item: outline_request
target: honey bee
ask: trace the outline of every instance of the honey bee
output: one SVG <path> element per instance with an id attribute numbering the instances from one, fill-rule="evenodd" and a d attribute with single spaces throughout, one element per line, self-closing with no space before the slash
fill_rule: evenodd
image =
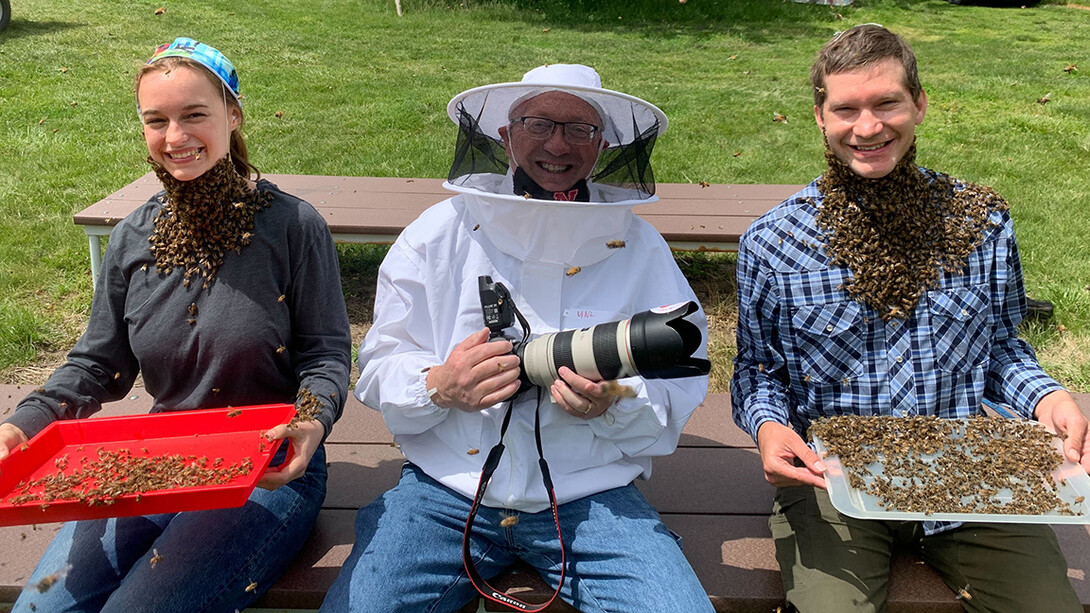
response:
<path id="1" fill-rule="evenodd" d="M 606 242 L 606 246 L 611 249 L 623 248 L 626 246 L 626 242 L 622 240 L 610 240 Z"/>
<path id="2" fill-rule="evenodd" d="M 151 567 L 154 568 L 158 563 L 162 561 L 163 556 L 158 553 L 157 549 L 153 549 L 153 555 L 149 561 Z"/>
<path id="3" fill-rule="evenodd" d="M 779 112 L 774 112 L 773 117 L 773 122 L 787 123 L 787 117 Z"/>
<path id="4" fill-rule="evenodd" d="M 580 272 L 582 267 L 578 266 L 572 266 L 565 272 L 566 276 L 572 276 Z"/>
<path id="5" fill-rule="evenodd" d="M 121 375 L 121 374 L 118 370 L 114 375 L 114 380 L 116 380 L 120 379 Z"/>
<path id="6" fill-rule="evenodd" d="M 635 398 L 637 394 L 634 388 L 630 386 L 621 384 L 616 381 L 608 381 L 603 384 L 602 392 L 614 398 Z"/>
<path id="7" fill-rule="evenodd" d="M 479 454 L 479 449 L 475 448 L 470 448 L 467 452 L 466 451 L 467 455 L 475 455 Z"/>
<path id="8" fill-rule="evenodd" d="M 252 592 L 256 590 L 258 586 L 257 582 L 251 582 L 245 589 L 246 592 Z"/>
<path id="9" fill-rule="evenodd" d="M 472 230 L 475 231 L 479 229 L 480 228 L 480 224 L 476 224 L 473 228 Z"/>
<path id="10" fill-rule="evenodd" d="M 233 409 L 225 415 L 229 418 L 237 417 L 235 416 L 241 415 L 242 411 L 239 409 Z"/>
<path id="11" fill-rule="evenodd" d="M 518 524 L 519 520 L 518 516 L 510 515 L 505 517 L 501 520 L 500 525 L 504 528 L 509 528 L 513 527 Z"/>
<path id="12" fill-rule="evenodd" d="M 702 180 L 698 183 L 701 187 L 702 188 L 706 188 L 710 186 L 711 185 L 707 182 Z"/>
<path id="13" fill-rule="evenodd" d="M 38 582 L 35 587 L 39 593 L 47 593 L 60 578 L 61 573 L 59 571 L 45 577 Z"/>
<path id="14" fill-rule="evenodd" d="M 282 345 L 276 349 L 276 353 L 278 354 L 282 354 L 286 351 L 286 347 Z"/>
<path id="15" fill-rule="evenodd" d="M 972 595 L 968 592 L 969 584 L 965 584 L 967 585 L 959 589 L 956 599 L 972 600 Z"/>
<path id="16" fill-rule="evenodd" d="M 277 300 L 278 303 L 283 303 L 286 298 L 286 295 L 283 295 L 283 294 L 279 296 Z"/>
<path id="17" fill-rule="evenodd" d="M 1067 65 L 1064 69 L 1064 73 L 1071 74 L 1078 71 L 1076 65 L 1074 64 L 1069 64 L 1071 65 Z"/>

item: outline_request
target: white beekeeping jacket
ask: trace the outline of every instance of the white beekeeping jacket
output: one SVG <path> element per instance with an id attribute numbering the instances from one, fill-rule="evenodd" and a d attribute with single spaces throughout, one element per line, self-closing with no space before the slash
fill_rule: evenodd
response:
<path id="1" fill-rule="evenodd" d="M 360 378 L 356 387 L 357 398 L 380 412 L 406 458 L 436 480 L 472 499 L 487 452 L 498 442 L 504 403 L 473 413 L 433 405 L 425 388 L 426 369 L 443 362 L 458 343 L 484 327 L 477 280 L 483 274 L 505 284 L 535 335 L 630 318 L 635 312 L 696 299 L 659 232 L 631 212 L 633 205 L 650 200 L 605 203 L 610 187 L 591 185 L 591 203 L 548 202 L 510 195 L 510 176 L 491 175 L 469 186 L 449 187 L 461 193 L 428 209 L 399 236 L 380 268 L 373 324 L 359 350 Z M 623 379 L 638 395 L 618 401 L 604 416 L 589 420 L 573 417 L 554 404 L 547 389 L 533 388 L 516 396 L 505 441 L 506 451 L 482 502 L 488 506 L 538 513 L 550 506 L 541 480 L 534 437 L 534 407 L 540 402 L 543 453 L 549 464 L 559 504 L 650 476 L 652 456 L 673 453 L 684 424 L 707 393 L 707 376 L 665 380 Z M 703 310 L 688 316 L 707 338 L 707 325 Z M 694 355 L 706 357 L 706 339 Z M 624 247 L 608 247 L 607 241 L 624 241 Z"/>

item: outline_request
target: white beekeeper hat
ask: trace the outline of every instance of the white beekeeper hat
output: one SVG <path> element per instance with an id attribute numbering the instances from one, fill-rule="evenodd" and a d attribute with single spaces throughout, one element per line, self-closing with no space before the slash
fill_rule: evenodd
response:
<path id="1" fill-rule="evenodd" d="M 477 121 L 480 132 L 492 138 L 499 138 L 498 128 L 510 122 L 509 112 L 523 101 L 549 91 L 560 91 L 577 96 L 595 108 L 603 120 L 603 136 L 612 145 L 628 144 L 657 122 L 657 135 L 664 133 L 669 123 L 664 113 L 654 105 L 634 96 L 602 88 L 600 75 L 591 67 L 578 64 L 552 64 L 535 68 L 526 73 L 520 82 L 507 82 L 476 87 L 460 93 L 448 103 L 447 112 L 452 121 L 459 124 L 460 108 Z"/>

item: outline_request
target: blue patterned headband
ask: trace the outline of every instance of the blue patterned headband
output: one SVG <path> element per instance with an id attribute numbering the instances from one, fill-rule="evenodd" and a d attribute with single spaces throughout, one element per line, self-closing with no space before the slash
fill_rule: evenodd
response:
<path id="1" fill-rule="evenodd" d="M 177 57 L 189 59 L 198 63 L 210 71 L 219 78 L 222 83 L 227 86 L 240 106 L 239 81 L 235 67 L 221 52 L 210 46 L 190 38 L 179 37 L 170 43 L 160 45 L 146 64 L 151 64 L 161 59 L 169 57 Z"/>

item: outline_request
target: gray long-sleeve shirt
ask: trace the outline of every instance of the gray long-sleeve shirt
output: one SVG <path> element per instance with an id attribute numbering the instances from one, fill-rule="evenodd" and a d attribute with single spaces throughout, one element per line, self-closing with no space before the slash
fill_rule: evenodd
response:
<path id="1" fill-rule="evenodd" d="M 166 275 L 157 273 L 154 256 L 148 249 L 154 218 L 162 207 L 158 194 L 117 225 L 109 241 L 87 329 L 68 356 L 68 362 L 56 370 L 41 390 L 27 396 L 8 420 L 32 437 L 54 420 L 86 417 L 98 411 L 102 404 L 126 395 L 141 371 L 147 391 L 156 399 L 152 412 L 291 402 L 300 388 L 310 389 L 324 404 L 318 418 L 328 433 L 344 407 L 350 366 L 351 340 L 336 250 L 327 226 L 315 208 L 262 179 L 257 188 L 272 193 L 270 206 L 255 213 L 251 245 L 226 255 L 209 290 L 201 289 L 202 278 L 194 277 L 188 287 L 183 285 L 184 271 L 179 268 Z M 195 303 L 196 315 L 189 313 Z"/>

